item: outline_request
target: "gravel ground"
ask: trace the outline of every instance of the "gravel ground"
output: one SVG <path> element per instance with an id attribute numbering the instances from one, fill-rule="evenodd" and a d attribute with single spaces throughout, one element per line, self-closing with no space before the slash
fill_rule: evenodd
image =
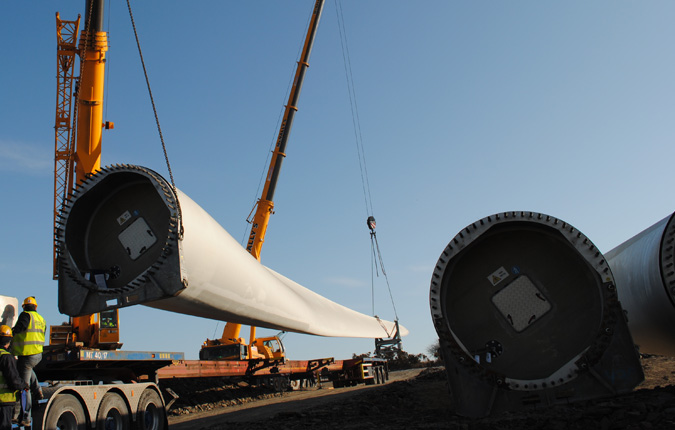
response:
<path id="1" fill-rule="evenodd" d="M 376 428 L 401 429 L 424 429 L 433 428 L 479 430 L 484 429 L 597 429 L 601 430 L 620 429 L 658 429 L 675 428 L 675 386 L 669 384 L 675 376 L 675 358 L 650 356 L 642 358 L 646 379 L 634 392 L 621 396 L 533 410 L 515 412 L 481 419 L 466 419 L 453 414 L 443 368 L 433 368 L 406 374 L 412 376 L 384 385 L 333 390 L 338 395 L 328 396 L 323 401 L 293 398 L 291 395 L 260 391 L 241 383 L 227 389 L 215 383 L 210 387 L 203 387 L 203 381 L 196 382 L 188 401 L 194 405 L 180 405 L 174 414 L 189 414 L 178 424 L 175 418 L 170 420 L 172 429 L 190 428 L 216 430 L 232 428 L 251 429 L 269 425 L 276 429 L 298 429 L 311 428 L 346 429 Z M 229 404 L 244 405 L 248 412 L 227 413 Z M 196 411 L 209 410 L 209 420 Z"/>

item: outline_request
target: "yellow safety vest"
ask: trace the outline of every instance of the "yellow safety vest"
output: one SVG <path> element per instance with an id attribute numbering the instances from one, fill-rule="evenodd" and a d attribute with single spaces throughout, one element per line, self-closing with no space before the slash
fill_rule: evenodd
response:
<path id="1" fill-rule="evenodd" d="M 11 349 L 12 354 L 18 356 L 35 355 L 43 352 L 43 347 L 45 340 L 45 335 L 46 325 L 45 321 L 37 312 L 31 311 L 25 311 L 30 317 L 30 323 L 25 331 L 17 334 L 12 338 Z"/>
<path id="2" fill-rule="evenodd" d="M 0 372 L 0 403 L 9 403 L 17 401 L 16 391 L 10 389 L 2 372 Z M 0 348 L 0 355 L 5 355 L 10 353 Z"/>

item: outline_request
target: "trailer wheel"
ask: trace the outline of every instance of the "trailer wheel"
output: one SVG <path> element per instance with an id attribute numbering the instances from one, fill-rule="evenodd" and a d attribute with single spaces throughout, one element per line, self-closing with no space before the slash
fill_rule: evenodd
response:
<path id="1" fill-rule="evenodd" d="M 381 367 L 377 369 L 380 377 L 380 382 L 381 384 L 385 384 L 387 380 L 384 368 Z"/>
<path id="2" fill-rule="evenodd" d="M 70 394 L 57 394 L 56 398 L 52 403 L 45 418 L 44 427 L 48 429 L 71 430 L 86 430 L 86 420 L 84 410 L 81 404 L 77 398 Z"/>
<path id="3" fill-rule="evenodd" d="M 145 389 L 139 400 L 138 409 L 136 415 L 135 428 L 138 430 L 165 430 L 166 426 L 166 414 L 164 406 L 158 393 L 151 389 Z"/>
<path id="4" fill-rule="evenodd" d="M 291 382 L 291 386 L 292 390 L 295 390 L 305 388 L 305 389 L 310 388 L 316 386 L 316 382 L 315 377 L 311 376 L 307 378 L 303 378 L 299 380 L 292 380 Z M 295 385 L 293 384 L 296 383 Z"/>
<path id="5" fill-rule="evenodd" d="M 275 392 L 283 392 L 288 391 L 289 385 L 289 381 L 287 377 L 282 376 L 278 376 L 273 378 L 272 384 Z"/>
<path id="6" fill-rule="evenodd" d="M 105 430 L 130 430 L 130 417 L 129 410 L 126 403 L 119 394 L 112 392 L 106 393 L 101 401 L 97 414 L 97 428 Z"/>

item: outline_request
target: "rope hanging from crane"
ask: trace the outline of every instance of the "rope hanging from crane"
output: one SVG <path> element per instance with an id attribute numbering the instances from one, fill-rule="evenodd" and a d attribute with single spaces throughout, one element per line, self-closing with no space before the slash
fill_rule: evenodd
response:
<path id="1" fill-rule="evenodd" d="M 335 2 L 341 45 L 349 98 L 355 137 L 358 158 L 365 204 L 367 214 L 373 214 L 372 201 L 367 172 L 367 168 L 366 163 L 359 117 L 354 86 L 348 45 L 341 4 L 336 0 Z"/>
<path id="2" fill-rule="evenodd" d="M 396 322 L 398 322 L 398 317 L 389 281 L 384 267 L 384 263 L 375 231 L 376 223 L 373 213 L 372 197 L 369 184 L 366 160 L 361 129 L 353 77 L 342 8 L 341 4 L 339 0 L 335 0 L 336 11 L 344 65 L 353 124 L 361 178 L 362 186 L 367 216 L 367 224 L 370 231 L 371 243 L 371 257 L 372 272 L 379 276 L 378 270 L 384 276 L 394 312 Z M 373 314 L 375 314 L 374 281 L 374 275 L 371 284 L 372 306 Z M 389 335 L 397 336 L 399 333 Z"/>
<path id="3" fill-rule="evenodd" d="M 379 263 L 379 269 L 382 273 L 385 279 L 388 289 L 392 305 L 394 311 L 395 319 L 398 320 L 398 317 L 387 274 L 384 267 L 384 262 L 380 250 L 375 228 L 376 228 L 376 219 L 372 216 L 367 217 L 367 225 L 370 230 L 372 261 L 372 265 L 376 274 L 377 274 Z M 374 304 L 373 306 L 373 314 L 374 312 Z M 374 303 L 374 296 L 373 301 Z"/>

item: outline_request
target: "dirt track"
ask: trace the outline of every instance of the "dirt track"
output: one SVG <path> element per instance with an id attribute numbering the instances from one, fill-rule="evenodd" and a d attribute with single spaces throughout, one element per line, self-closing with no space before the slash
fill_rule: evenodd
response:
<path id="1" fill-rule="evenodd" d="M 284 393 L 280 395 L 270 394 L 269 397 L 261 400 L 247 401 L 241 404 L 224 407 L 217 407 L 208 410 L 175 416 L 170 416 L 169 421 L 172 430 L 184 430 L 198 428 L 218 429 L 225 423 L 239 423 L 270 420 L 278 415 L 287 418 L 301 418 L 306 410 L 341 402 L 358 394 L 367 393 L 371 390 L 383 387 L 382 385 L 376 386 L 358 385 L 360 386 L 336 389 L 330 388 L 313 389 L 306 391 L 297 391 Z M 398 381 L 408 380 L 416 377 L 423 369 L 412 369 L 410 370 L 391 372 L 388 384 Z"/>
<path id="2" fill-rule="evenodd" d="M 477 430 L 482 429 L 601 429 L 648 429 L 675 428 L 675 386 L 669 385 L 675 377 L 675 359 L 668 357 L 647 357 L 643 359 L 646 379 L 634 392 L 617 397 L 506 414 L 482 419 L 467 419 L 453 415 L 443 369 L 416 370 L 392 373 L 392 377 L 386 385 L 366 386 L 287 393 L 279 396 L 236 406 L 169 418 L 171 430 L 196 429 L 219 430 L 229 428 L 250 429 L 270 426 L 276 429 L 324 428 L 335 429 L 352 429 L 381 427 L 390 429 L 415 429 L 438 428 Z"/>

